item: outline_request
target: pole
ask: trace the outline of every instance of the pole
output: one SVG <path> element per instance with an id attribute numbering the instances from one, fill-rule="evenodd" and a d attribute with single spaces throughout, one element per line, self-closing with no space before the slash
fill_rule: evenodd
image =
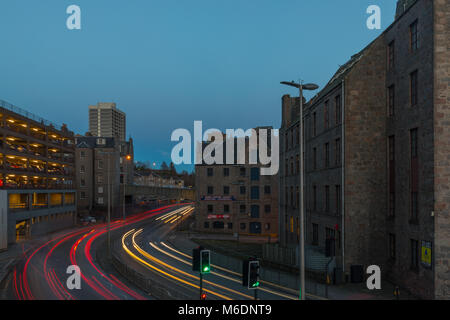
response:
<path id="1" fill-rule="evenodd" d="M 258 300 L 258 296 L 257 293 L 258 289 L 255 289 L 254 292 L 254 300 Z"/>
<path id="2" fill-rule="evenodd" d="M 304 185 L 304 174 L 303 151 L 303 91 L 303 87 L 301 82 L 299 87 L 300 93 L 300 118 L 299 122 L 300 140 L 300 193 L 300 239 L 300 283 L 301 287 L 300 298 L 301 300 L 305 300 L 305 263 L 304 240 Z"/>
<path id="3" fill-rule="evenodd" d="M 125 156 L 125 167 L 123 179 L 123 224 L 125 227 L 126 213 L 126 205 L 125 207 L 126 194 L 125 190 L 126 186 L 127 166 L 127 160 Z"/>
<path id="4" fill-rule="evenodd" d="M 110 175 L 110 154 L 108 154 L 108 173 L 107 177 L 108 183 L 108 217 L 107 215 L 108 231 L 107 235 L 108 237 L 108 250 L 109 258 L 111 258 L 111 244 L 110 239 L 111 241 L 110 233 L 110 229 L 111 203 L 111 194 Z"/>

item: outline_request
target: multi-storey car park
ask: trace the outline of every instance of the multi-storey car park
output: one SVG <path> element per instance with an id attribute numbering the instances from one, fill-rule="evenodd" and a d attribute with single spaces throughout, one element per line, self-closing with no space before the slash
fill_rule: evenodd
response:
<path id="1" fill-rule="evenodd" d="M 8 244 L 13 243 L 22 238 L 29 238 L 33 236 L 50 232 L 72 225 L 74 221 L 76 212 L 74 182 L 74 134 L 66 128 L 66 124 L 59 127 L 24 110 L 0 100 L 0 245 L 0 249 L 6 249 Z"/>

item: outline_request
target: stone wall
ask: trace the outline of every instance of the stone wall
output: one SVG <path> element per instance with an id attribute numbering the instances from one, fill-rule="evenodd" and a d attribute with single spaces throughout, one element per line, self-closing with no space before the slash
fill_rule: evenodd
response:
<path id="1" fill-rule="evenodd" d="M 450 177 L 450 66 L 450 53 L 449 49 L 450 29 L 450 0 L 434 0 L 434 7 L 434 115 L 434 129 L 435 137 L 434 144 L 435 166 L 434 170 L 435 178 L 435 236 L 434 251 L 435 273 L 435 299 L 450 299 L 450 191 L 449 187 Z"/>

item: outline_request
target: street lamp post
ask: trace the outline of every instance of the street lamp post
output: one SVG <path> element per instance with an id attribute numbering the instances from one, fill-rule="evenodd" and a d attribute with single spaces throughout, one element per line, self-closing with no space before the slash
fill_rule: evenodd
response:
<path id="1" fill-rule="evenodd" d="M 305 301 L 305 257 L 304 216 L 304 169 L 303 150 L 304 146 L 303 135 L 303 90 L 314 90 L 318 89 L 318 85 L 314 84 L 310 84 L 296 83 L 293 81 L 291 82 L 281 82 L 281 84 L 294 87 L 299 89 L 300 106 L 299 125 L 300 131 L 299 129 L 300 152 L 299 156 L 300 158 L 300 231 L 299 239 L 300 241 L 299 245 L 300 253 L 300 266 L 299 264 L 300 272 L 300 299 Z"/>

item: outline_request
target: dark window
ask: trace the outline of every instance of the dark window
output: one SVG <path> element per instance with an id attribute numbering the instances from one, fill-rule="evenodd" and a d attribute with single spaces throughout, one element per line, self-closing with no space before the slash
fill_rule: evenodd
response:
<path id="1" fill-rule="evenodd" d="M 214 222 L 213 223 L 213 228 L 216 229 L 224 229 L 224 222 L 220 221 L 216 221 Z"/>
<path id="2" fill-rule="evenodd" d="M 228 229 L 232 229 L 233 225 L 232 223 L 227 223 Z"/>
<path id="3" fill-rule="evenodd" d="M 341 214 L 341 187 L 340 185 L 336 185 L 335 187 L 336 195 L 336 214 L 339 215 Z"/>
<path id="4" fill-rule="evenodd" d="M 266 231 L 270 230 L 270 223 L 266 223 L 265 225 L 265 229 Z"/>
<path id="5" fill-rule="evenodd" d="M 341 141 L 339 138 L 335 140 L 335 165 L 340 165 L 341 161 Z"/>
<path id="6" fill-rule="evenodd" d="M 300 171 L 300 166 L 299 155 L 297 155 L 296 158 L 296 171 L 299 175 Z"/>
<path id="7" fill-rule="evenodd" d="M 389 258 L 395 260 L 396 256 L 396 238 L 394 234 L 389 234 Z"/>
<path id="8" fill-rule="evenodd" d="M 317 211 L 317 187 L 315 186 L 313 186 L 313 211 Z"/>
<path id="9" fill-rule="evenodd" d="M 388 142 L 388 150 L 389 179 L 389 212 L 388 210 L 389 217 L 394 217 L 395 215 L 395 136 L 390 136 Z"/>
<path id="10" fill-rule="evenodd" d="M 294 169 L 294 161 L 292 156 L 290 161 L 291 167 L 291 175 L 294 175 L 295 174 Z"/>
<path id="11" fill-rule="evenodd" d="M 246 176 L 246 168 L 242 167 L 240 169 L 240 176 Z"/>
<path id="12" fill-rule="evenodd" d="M 418 241 L 413 239 L 410 240 L 411 252 L 411 268 L 414 269 L 418 269 L 419 264 L 418 253 Z"/>
<path id="13" fill-rule="evenodd" d="M 341 97 L 339 94 L 335 99 L 335 124 L 337 125 L 341 123 Z"/>
<path id="14" fill-rule="evenodd" d="M 330 210 L 330 193 L 329 188 L 330 190 L 329 186 L 325 186 L 325 212 L 329 212 Z"/>
<path id="15" fill-rule="evenodd" d="M 240 186 L 240 193 L 241 195 L 245 195 L 246 193 L 246 187 L 244 186 Z"/>
<path id="16" fill-rule="evenodd" d="M 271 187 L 270 185 L 266 185 L 265 187 L 264 185 L 264 193 L 267 194 L 271 194 Z"/>
<path id="17" fill-rule="evenodd" d="M 390 217 L 394 217 L 395 215 L 395 192 L 390 192 L 389 195 L 389 215 Z"/>
<path id="18" fill-rule="evenodd" d="M 299 208 L 300 202 L 300 197 L 299 188 L 297 185 L 296 190 L 296 207 Z"/>
<path id="19" fill-rule="evenodd" d="M 313 115 L 312 131 L 312 135 L 313 137 L 316 136 L 316 112 L 314 112 Z"/>
<path id="20" fill-rule="evenodd" d="M 411 220 L 415 222 L 417 222 L 418 218 L 418 193 L 416 192 L 411 192 Z"/>
<path id="21" fill-rule="evenodd" d="M 286 158 L 285 163 L 285 176 L 288 176 L 289 174 L 289 159 Z"/>
<path id="22" fill-rule="evenodd" d="M 418 36 L 418 21 L 416 20 L 415 22 L 410 25 L 410 50 L 411 52 L 415 52 L 419 47 Z"/>
<path id="23" fill-rule="evenodd" d="M 390 117 L 394 116 L 395 110 L 395 87 L 396 86 L 392 85 L 388 88 L 388 113 L 389 117 Z"/>
<path id="24" fill-rule="evenodd" d="M 204 222 L 204 228 L 209 228 L 209 222 Z"/>
<path id="25" fill-rule="evenodd" d="M 313 148 L 313 169 L 316 170 L 317 168 L 317 149 L 315 148 Z"/>
<path id="26" fill-rule="evenodd" d="M 395 52 L 395 43 L 393 40 L 388 46 L 388 70 L 393 70 L 394 66 Z"/>
<path id="27" fill-rule="evenodd" d="M 260 234 L 261 232 L 261 223 L 259 222 L 251 222 L 250 225 L 250 233 L 256 234 Z"/>
<path id="28" fill-rule="evenodd" d="M 241 230 L 245 230 L 246 228 L 246 223 L 240 223 L 240 228 Z"/>
<path id="29" fill-rule="evenodd" d="M 208 205 L 207 207 L 208 213 L 213 213 L 213 205 Z"/>
<path id="30" fill-rule="evenodd" d="M 410 98 L 411 106 L 416 106 L 418 102 L 418 71 L 416 70 L 410 74 Z"/>
<path id="31" fill-rule="evenodd" d="M 212 195 L 214 193 L 214 189 L 213 186 L 209 186 L 208 185 L 207 190 L 208 195 Z"/>
<path id="32" fill-rule="evenodd" d="M 327 143 L 324 145 L 325 161 L 325 168 L 328 168 L 329 166 L 329 143 Z"/>
<path id="33" fill-rule="evenodd" d="M 264 209 L 265 207 L 265 213 L 270 213 L 271 211 L 271 205 L 265 205 Z"/>
<path id="34" fill-rule="evenodd" d="M 230 173 L 230 169 L 228 168 L 224 168 L 223 171 L 223 175 L 226 177 L 228 177 Z"/>
<path id="35" fill-rule="evenodd" d="M 213 176 L 213 168 L 207 168 L 207 176 L 209 177 Z"/>
<path id="36" fill-rule="evenodd" d="M 259 218 L 260 214 L 259 209 L 260 211 L 260 209 L 259 205 L 252 205 L 251 208 L 251 218 Z"/>
<path id="37" fill-rule="evenodd" d="M 244 205 L 240 205 L 240 211 L 241 215 L 242 213 L 246 213 L 246 206 Z"/>
<path id="38" fill-rule="evenodd" d="M 417 129 L 413 129 L 410 131 L 411 153 L 411 158 L 413 159 L 417 158 L 418 154 L 418 131 Z"/>
<path id="39" fill-rule="evenodd" d="M 230 191 L 230 187 L 228 186 L 224 186 L 223 189 L 224 195 L 229 195 Z"/>
<path id="40" fill-rule="evenodd" d="M 259 186 L 252 186 L 251 189 L 251 199 L 255 200 L 259 200 L 260 196 L 259 198 Z"/>
<path id="41" fill-rule="evenodd" d="M 251 180 L 254 181 L 258 181 L 260 177 L 260 169 L 257 167 L 253 167 L 255 168 L 251 168 Z"/>
<path id="42" fill-rule="evenodd" d="M 225 204 L 224 207 L 224 213 L 229 213 L 230 211 L 230 206 L 227 204 Z"/>
<path id="43" fill-rule="evenodd" d="M 329 112 L 328 107 L 329 103 L 330 102 L 326 101 L 324 107 L 324 125 L 325 129 L 328 129 L 329 127 Z"/>
<path id="44" fill-rule="evenodd" d="M 318 245 L 319 237 L 319 228 L 318 224 L 314 224 L 314 223 L 312 224 L 313 228 L 313 235 L 312 244 L 314 245 Z"/>

